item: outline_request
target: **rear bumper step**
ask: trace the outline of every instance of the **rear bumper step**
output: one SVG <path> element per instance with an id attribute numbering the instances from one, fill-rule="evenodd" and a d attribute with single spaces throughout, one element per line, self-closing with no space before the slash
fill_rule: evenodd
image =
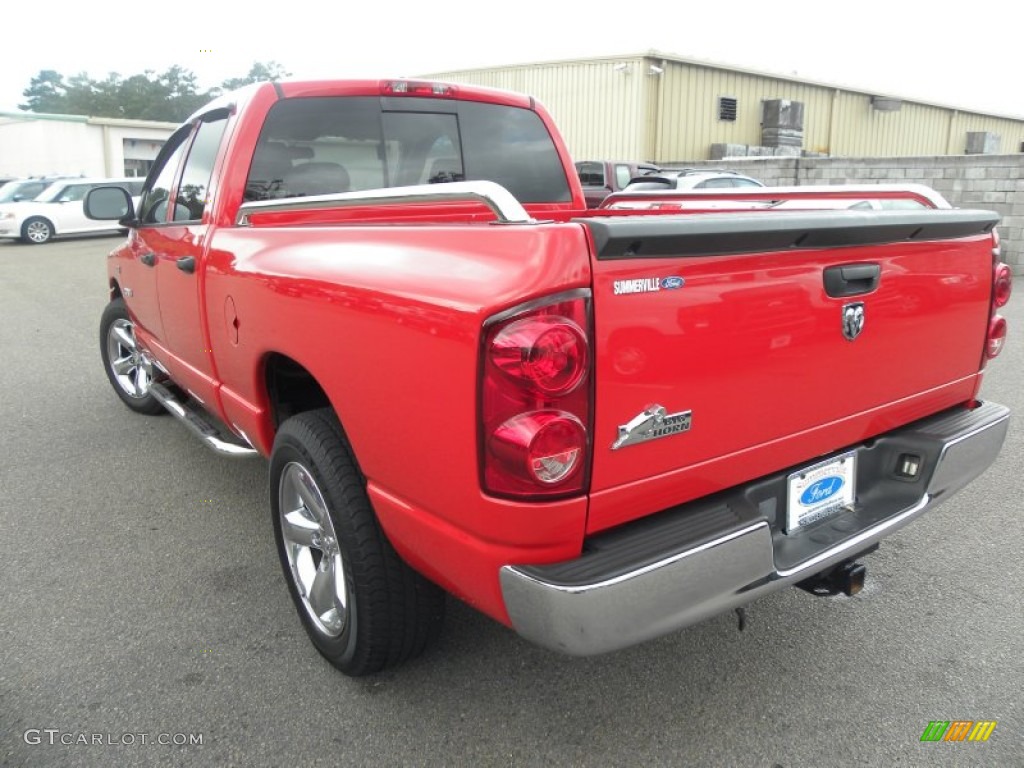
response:
<path id="1" fill-rule="evenodd" d="M 207 413 L 184 398 L 180 398 L 168 387 L 161 383 L 154 382 L 151 386 L 150 392 L 163 407 L 180 421 L 208 447 L 218 454 L 234 458 L 245 458 L 259 454 L 252 446 L 233 435 L 227 436 L 209 420 Z"/>
<path id="2" fill-rule="evenodd" d="M 958 408 L 880 436 L 858 447 L 858 493 L 855 507 L 791 535 L 783 534 L 778 521 L 785 511 L 785 473 L 780 473 L 699 501 L 677 507 L 591 538 L 582 557 L 571 561 L 537 566 L 505 565 L 499 573 L 503 595 L 514 629 L 532 642 L 572 655 L 591 655 L 623 648 L 667 633 L 744 604 L 787 585 L 803 581 L 875 546 L 880 540 L 943 501 L 983 472 L 996 458 L 1005 439 L 1010 409 L 990 402 L 972 410 Z M 907 453 L 919 458 L 921 471 L 912 481 L 899 475 L 900 460 Z"/>

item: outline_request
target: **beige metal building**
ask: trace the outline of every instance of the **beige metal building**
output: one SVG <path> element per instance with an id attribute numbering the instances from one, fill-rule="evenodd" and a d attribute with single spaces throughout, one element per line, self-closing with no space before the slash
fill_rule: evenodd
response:
<path id="1" fill-rule="evenodd" d="M 650 51 L 644 54 L 516 65 L 496 68 L 432 73 L 427 77 L 524 92 L 536 97 L 553 115 L 576 159 L 634 159 L 668 163 L 711 158 L 711 144 L 762 146 L 762 103 L 779 98 L 803 103 L 802 151 L 850 157 L 964 154 L 968 149 L 968 133 L 974 133 L 972 151 L 991 153 L 1019 153 L 1024 147 L 1024 119 L 976 112 L 906 98 L 704 62 Z M 983 149 L 977 149 L 979 139 L 985 139 Z"/>
<path id="2" fill-rule="evenodd" d="M 12 178 L 36 175 L 81 175 L 102 177 L 145 176 L 165 141 L 177 127 L 177 123 L 23 112 L 0 112 L 0 178 Z"/>

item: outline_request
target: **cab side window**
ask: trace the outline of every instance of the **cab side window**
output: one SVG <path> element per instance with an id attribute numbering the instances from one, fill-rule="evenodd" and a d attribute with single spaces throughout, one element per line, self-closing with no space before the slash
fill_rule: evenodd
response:
<path id="1" fill-rule="evenodd" d="M 201 221 L 208 197 L 208 188 L 214 165 L 227 121 L 226 116 L 218 119 L 200 123 L 188 154 L 177 191 L 172 221 Z"/>

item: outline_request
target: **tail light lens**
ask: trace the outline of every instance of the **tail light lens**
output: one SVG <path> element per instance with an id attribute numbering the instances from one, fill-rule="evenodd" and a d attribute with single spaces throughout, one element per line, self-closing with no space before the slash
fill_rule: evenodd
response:
<path id="1" fill-rule="evenodd" d="M 986 347 L 986 357 L 989 359 L 995 358 L 1001 352 L 1004 345 L 1007 331 L 1007 324 L 1005 318 L 999 315 L 995 315 L 991 320 L 988 333 Z"/>
<path id="2" fill-rule="evenodd" d="M 584 493 L 589 479 L 592 384 L 590 341 L 590 293 L 583 289 L 519 307 L 489 320 L 485 325 L 481 348 L 480 442 L 481 483 L 486 493 L 520 499 L 548 499 Z"/>
<path id="3" fill-rule="evenodd" d="M 535 411 L 515 416 L 498 426 L 491 434 L 488 447 L 492 455 L 509 471 L 543 486 L 555 486 L 571 478 L 581 467 L 586 445 L 586 428 L 574 415 L 561 411 Z"/>
<path id="4" fill-rule="evenodd" d="M 1006 305 L 1012 293 L 1012 273 L 1010 267 L 1004 263 L 999 263 L 995 270 L 993 294 L 993 303 L 996 308 L 1000 308 Z"/>
<path id="5" fill-rule="evenodd" d="M 533 387 L 541 395 L 559 396 L 571 393 L 582 381 L 587 369 L 588 353 L 585 333 L 569 318 L 546 315 L 522 318 L 505 327 L 496 335 L 491 344 L 491 358 L 494 364 L 508 376 L 524 385 Z"/>

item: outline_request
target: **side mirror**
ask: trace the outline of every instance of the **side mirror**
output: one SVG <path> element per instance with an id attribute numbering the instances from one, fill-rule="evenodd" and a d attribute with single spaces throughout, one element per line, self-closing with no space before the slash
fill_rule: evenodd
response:
<path id="1" fill-rule="evenodd" d="M 132 200 L 127 190 L 121 187 L 113 186 L 97 187 L 88 191 L 84 201 L 84 211 L 87 218 L 95 220 L 108 221 L 117 221 L 125 226 L 130 226 L 134 224 L 135 215 Z"/>
<path id="2" fill-rule="evenodd" d="M 19 194 L 15 194 L 12 198 L 12 202 L 19 202 L 23 200 L 24 199 L 23 195 Z"/>

